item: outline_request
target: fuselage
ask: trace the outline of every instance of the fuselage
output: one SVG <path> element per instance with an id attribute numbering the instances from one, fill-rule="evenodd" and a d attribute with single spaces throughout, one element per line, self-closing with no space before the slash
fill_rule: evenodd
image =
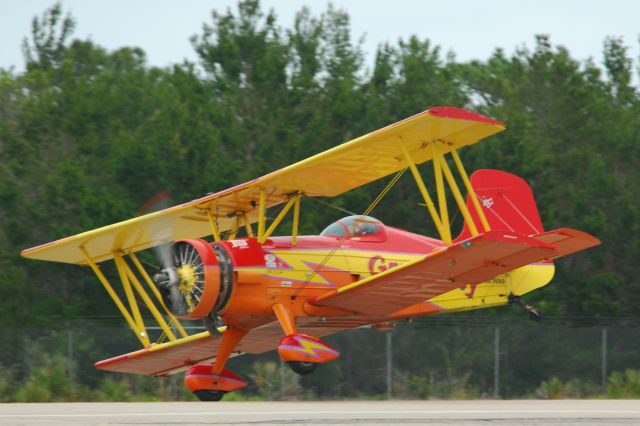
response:
<path id="1" fill-rule="evenodd" d="M 347 317 L 359 324 L 379 324 L 410 318 L 450 312 L 504 305 L 508 302 L 509 295 L 521 295 L 547 284 L 553 276 L 554 270 L 552 261 L 540 262 L 522 267 L 483 283 L 463 286 L 428 300 L 409 306 L 386 317 L 378 318 L 367 317 L 353 312 L 313 305 L 313 300 L 323 294 L 411 261 L 442 248 L 445 244 L 440 240 L 378 223 L 378 230 L 373 234 L 334 236 L 326 235 L 297 237 L 294 245 L 292 237 L 286 236 L 269 238 L 261 245 L 256 238 L 247 238 L 218 242 L 231 257 L 234 267 L 234 281 L 233 292 L 228 302 L 219 313 L 224 321 L 248 330 L 274 321 L 273 304 L 284 304 L 299 318 L 307 317 L 309 322 L 314 318 L 327 322 L 343 323 Z"/>
<path id="2" fill-rule="evenodd" d="M 423 256 L 443 246 L 442 241 L 388 226 L 381 225 L 377 233 L 370 235 L 348 236 L 299 236 L 294 245 L 290 236 L 268 238 L 262 245 L 254 237 L 220 242 L 231 256 L 236 274 L 233 293 L 228 304 L 220 313 L 225 321 L 234 322 L 243 327 L 250 328 L 273 320 L 272 306 L 276 303 L 285 303 L 298 316 L 348 316 L 356 313 L 327 308 L 314 307 L 311 303 L 315 297 Z"/>

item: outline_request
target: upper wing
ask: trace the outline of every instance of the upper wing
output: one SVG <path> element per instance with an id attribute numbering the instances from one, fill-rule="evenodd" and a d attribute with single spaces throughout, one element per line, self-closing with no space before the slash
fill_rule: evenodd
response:
<path id="1" fill-rule="evenodd" d="M 480 283 L 530 263 L 555 256 L 557 252 L 554 246 L 524 235 L 502 231 L 490 231 L 485 233 L 439 250 L 419 259 L 324 294 L 312 302 L 317 305 L 337 308 L 371 315 L 384 316 L 465 285 Z"/>
<path id="2" fill-rule="evenodd" d="M 435 140 L 445 141 L 455 149 L 475 143 L 485 137 L 504 130 L 505 126 L 501 123 L 478 114 L 451 107 L 436 107 L 371 133 L 304 160 L 241 185 L 157 212 L 93 230 L 23 251 L 22 255 L 28 258 L 79 264 L 88 263 L 80 247 L 85 247 L 96 262 L 112 259 L 114 251 L 133 252 L 149 248 L 162 242 L 190 238 L 198 238 L 211 234 L 207 211 L 215 217 L 221 232 L 229 229 L 234 225 L 233 212 L 244 212 L 252 223 L 258 220 L 257 202 L 261 191 L 267 191 L 267 208 L 283 203 L 291 193 L 300 192 L 307 196 L 335 196 L 401 170 L 407 166 L 400 147 L 400 140 L 418 164 L 431 160 L 432 154 L 424 142 Z"/>

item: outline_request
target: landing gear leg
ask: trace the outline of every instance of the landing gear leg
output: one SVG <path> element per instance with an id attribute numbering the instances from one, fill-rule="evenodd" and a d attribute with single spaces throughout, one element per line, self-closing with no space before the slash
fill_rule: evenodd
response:
<path id="1" fill-rule="evenodd" d="M 307 375 L 313 372 L 317 368 L 318 364 L 328 362 L 339 357 L 338 351 L 320 339 L 316 337 L 298 333 L 295 322 L 295 317 L 289 308 L 281 304 L 277 304 L 273 306 L 273 310 L 280 323 L 285 334 L 278 347 L 278 352 L 282 360 L 287 363 L 290 369 L 300 375 Z"/>
<path id="2" fill-rule="evenodd" d="M 236 327 L 229 327 L 222 335 L 221 344 L 216 357 L 216 360 L 212 368 L 212 374 L 220 374 L 224 369 L 225 365 L 234 349 L 247 332 Z"/>
<path id="3" fill-rule="evenodd" d="M 229 327 L 222 335 L 220 346 L 214 364 L 198 364 L 194 365 L 188 369 L 185 375 L 185 384 L 194 394 L 200 401 L 220 401 L 226 393 L 246 387 L 247 383 L 240 377 L 225 368 L 226 363 L 234 349 L 246 332 L 237 328 Z"/>

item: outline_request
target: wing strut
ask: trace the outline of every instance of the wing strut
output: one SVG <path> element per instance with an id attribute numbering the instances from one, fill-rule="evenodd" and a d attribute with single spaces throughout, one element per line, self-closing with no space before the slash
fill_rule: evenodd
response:
<path id="1" fill-rule="evenodd" d="M 422 195 L 429 212 L 442 240 L 449 246 L 451 243 L 451 237 L 447 241 L 446 232 L 444 229 L 440 218 L 422 178 L 409 152 L 401 140 L 399 143 L 405 159 L 410 169 L 418 187 Z"/>
<path id="2" fill-rule="evenodd" d="M 476 194 L 471 184 L 467 173 L 462 162 L 461 161 L 456 149 L 451 147 L 450 151 L 452 158 L 453 158 L 470 198 L 479 217 L 483 226 L 484 231 L 486 232 L 490 230 L 490 226 L 482 209 L 480 205 Z"/>
<path id="3" fill-rule="evenodd" d="M 452 245 L 451 227 L 447 206 L 445 181 L 449 188 L 457 205 L 472 236 L 481 235 L 466 204 L 460 189 L 445 157 L 446 151 L 450 153 L 456 165 L 459 174 L 482 224 L 483 232 L 491 231 L 489 225 L 458 154 L 453 144 L 441 140 L 429 141 L 414 151 L 417 155 L 421 155 L 419 150 L 430 148 L 433 161 L 433 168 L 439 209 L 437 209 L 421 176 L 413 157 L 401 140 L 399 144 L 405 161 L 410 169 L 430 215 L 442 241 L 447 245 Z"/>
<path id="4" fill-rule="evenodd" d="M 285 216 L 294 204 L 295 204 L 301 195 L 297 194 L 292 196 L 281 210 L 277 216 L 273 221 L 267 230 L 265 231 L 259 236 L 258 241 L 262 244 L 275 230 Z"/>
<path id="5" fill-rule="evenodd" d="M 473 236 L 480 235 L 467 207 L 464 199 L 456 182 L 446 161 L 441 162 L 443 172 L 446 179 L 452 191 L 455 200 L 458 205 L 462 214 L 470 229 Z M 436 149 L 440 149 L 437 146 Z"/>
<path id="6" fill-rule="evenodd" d="M 207 209 L 207 215 L 211 229 L 211 233 L 213 237 L 215 242 L 219 242 L 221 239 L 220 233 L 215 219 L 214 219 L 210 209 Z"/>
<path id="7" fill-rule="evenodd" d="M 80 247 L 85 255 L 88 263 L 116 305 L 134 333 L 144 347 L 149 346 L 149 341 L 147 336 L 141 331 L 136 323 L 105 276 L 96 264 L 84 247 Z"/>
<path id="8" fill-rule="evenodd" d="M 443 229 L 446 233 L 446 239 L 442 238 L 445 244 L 451 244 L 452 240 L 447 204 L 446 191 L 443 182 L 443 176 L 442 171 L 443 165 L 442 163 L 446 164 L 442 154 L 435 144 L 431 144 L 433 159 L 433 166 L 439 206 L 442 225 Z"/>
<path id="9" fill-rule="evenodd" d="M 166 307 L 158 290 L 153 283 L 150 277 L 136 256 L 132 252 L 129 256 L 136 267 L 142 279 L 150 289 L 157 302 L 163 309 L 165 314 L 171 322 L 167 322 L 153 300 L 144 288 L 140 280 L 126 261 L 122 253 L 114 252 L 114 258 L 120 279 L 128 301 L 129 309 L 124 304 L 109 281 L 84 246 L 80 248 L 87 260 L 87 262 L 114 302 L 122 315 L 144 348 L 152 346 L 136 298 L 135 290 L 155 319 L 167 337 L 172 342 L 178 340 L 170 325 L 174 325 L 181 337 L 187 337 L 188 335 L 178 320 Z"/>

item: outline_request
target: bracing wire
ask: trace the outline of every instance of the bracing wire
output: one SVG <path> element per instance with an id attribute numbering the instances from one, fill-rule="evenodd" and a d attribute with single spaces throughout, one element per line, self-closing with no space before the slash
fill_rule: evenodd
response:
<path id="1" fill-rule="evenodd" d="M 308 197 L 311 199 L 315 201 L 320 203 L 337 210 L 348 214 L 351 215 L 357 215 L 357 213 L 348 210 L 334 205 L 319 198 L 313 197 Z"/>
<path id="2" fill-rule="evenodd" d="M 157 343 L 163 343 L 167 336 L 166 332 L 164 330 L 158 338 L 156 342 Z"/>
<path id="3" fill-rule="evenodd" d="M 406 172 L 407 168 L 403 168 L 405 169 L 400 170 L 387 185 L 368 207 L 362 215 L 368 216 L 371 212 L 378 204 L 382 199 L 390 190 L 397 182 L 402 176 Z"/>
<path id="4" fill-rule="evenodd" d="M 293 298 L 297 297 L 300 293 L 312 280 L 341 246 L 340 239 L 338 242 L 315 268 L 309 276 L 293 295 Z M 382 199 L 397 182 L 407 169 L 406 167 L 398 172 L 376 198 L 372 202 L 362 215 L 366 216 L 377 206 Z M 314 198 L 315 200 L 334 208 L 345 212 L 351 215 L 355 215 L 357 214 L 318 199 Z"/>
<path id="5" fill-rule="evenodd" d="M 302 285 L 298 289 L 293 295 L 293 298 L 297 297 L 302 290 L 313 280 L 320 270 L 329 260 L 341 246 L 339 241 L 330 251 L 320 263 L 314 268 L 312 272 Z"/>

